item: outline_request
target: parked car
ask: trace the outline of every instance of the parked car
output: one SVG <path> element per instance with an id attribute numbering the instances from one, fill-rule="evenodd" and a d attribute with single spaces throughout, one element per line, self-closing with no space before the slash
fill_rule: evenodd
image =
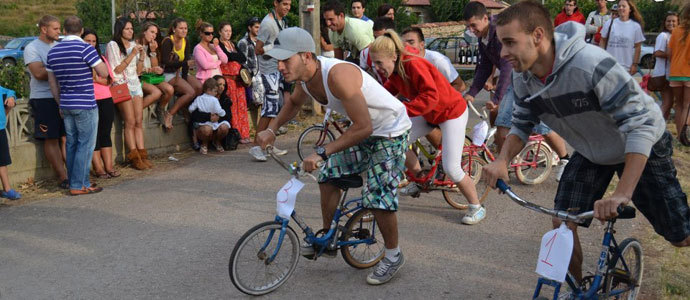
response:
<path id="1" fill-rule="evenodd" d="M 6 45 L 4 49 L 0 50 L 0 60 L 2 60 L 3 65 L 15 65 L 18 59 L 23 58 L 23 53 L 26 46 L 38 37 L 22 37 L 20 38 L 16 38 L 12 40 Z"/>
<path id="2" fill-rule="evenodd" d="M 463 37 L 442 37 L 434 39 L 431 43 L 427 44 L 427 49 L 433 50 L 441 53 L 445 55 L 450 59 L 452 63 L 457 64 L 461 64 L 461 58 L 459 54 L 461 49 L 469 46 L 473 48 L 477 46 L 476 38 L 474 41 L 467 35 Z"/>

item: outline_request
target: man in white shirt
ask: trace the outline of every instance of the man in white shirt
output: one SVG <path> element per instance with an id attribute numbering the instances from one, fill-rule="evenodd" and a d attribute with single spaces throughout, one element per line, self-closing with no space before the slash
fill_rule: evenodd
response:
<path id="1" fill-rule="evenodd" d="M 464 81 L 460 78 L 458 73 L 447 56 L 432 50 L 425 49 L 424 35 L 421 29 L 417 27 L 410 27 L 403 30 L 402 35 L 403 43 L 408 46 L 415 48 L 419 51 L 419 55 L 423 57 L 438 69 L 457 91 L 462 93 L 466 88 Z"/>
<path id="2" fill-rule="evenodd" d="M 606 0 L 596 0 L 597 6 L 597 10 L 590 12 L 587 18 L 585 23 L 586 29 L 586 40 L 593 44 L 598 45 L 599 41 L 594 39 L 598 31 L 603 25 L 611 19 L 611 15 L 608 14 L 608 10 Z"/>

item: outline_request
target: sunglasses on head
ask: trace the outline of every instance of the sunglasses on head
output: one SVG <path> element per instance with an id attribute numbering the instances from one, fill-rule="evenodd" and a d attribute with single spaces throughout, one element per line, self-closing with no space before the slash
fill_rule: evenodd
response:
<path id="1" fill-rule="evenodd" d="M 204 35 L 209 36 L 213 35 L 214 32 L 203 32 Z"/>

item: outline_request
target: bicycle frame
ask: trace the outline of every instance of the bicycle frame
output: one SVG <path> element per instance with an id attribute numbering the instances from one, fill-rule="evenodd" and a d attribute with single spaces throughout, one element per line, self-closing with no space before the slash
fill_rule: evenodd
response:
<path id="1" fill-rule="evenodd" d="M 433 162 L 430 170 L 425 176 L 421 177 L 417 177 L 408 170 L 404 171 L 407 176 L 408 180 L 422 185 L 423 188 L 428 189 L 451 189 L 456 184 L 451 180 L 440 180 L 436 178 L 438 167 L 441 161 L 442 155 L 442 146 L 439 146 L 438 151 L 435 157 L 434 157 L 421 147 L 423 153 L 427 158 L 432 159 L 433 157 Z M 417 140 L 418 146 L 422 146 Z"/>
<path id="2" fill-rule="evenodd" d="M 589 289 L 585 291 L 576 281 L 570 273 L 566 277 L 566 283 L 570 288 L 575 299 L 598 299 L 597 293 L 602 285 L 606 286 L 606 271 L 609 266 L 609 253 L 616 254 L 621 261 L 626 272 L 630 271 L 628 266 L 613 235 L 615 229 L 613 229 L 616 219 L 612 219 L 607 222 L 602 243 L 602 248 L 598 260 L 596 273 Z M 572 222 L 580 224 L 593 217 L 593 211 L 584 212 L 576 215 L 567 212 L 550 209 L 530 202 L 522 199 L 513 192 L 507 184 L 499 179 L 496 184 L 499 189 L 510 197 L 515 202 L 520 205 L 529 209 L 559 218 L 564 222 Z M 540 294 L 543 285 L 549 285 L 555 288 L 553 300 L 557 300 L 562 283 L 541 277 L 540 276 L 532 299 L 536 299 Z M 615 296 L 627 292 L 630 288 L 614 290 L 608 293 L 608 296 Z"/>

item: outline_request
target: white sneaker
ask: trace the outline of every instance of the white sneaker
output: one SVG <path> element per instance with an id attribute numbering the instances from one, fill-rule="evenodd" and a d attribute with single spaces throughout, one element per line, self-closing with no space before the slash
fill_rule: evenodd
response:
<path id="1" fill-rule="evenodd" d="M 565 168 L 569 161 L 568 159 L 560 159 L 558 165 L 554 167 L 554 169 L 556 173 L 556 181 L 559 182 L 560 182 L 560 180 Z"/>
<path id="2" fill-rule="evenodd" d="M 267 159 L 262 149 L 258 146 L 255 146 L 249 149 L 249 153 L 253 158 L 256 161 L 263 162 L 267 161 Z"/>
<path id="3" fill-rule="evenodd" d="M 417 184 L 418 183 L 411 182 L 406 186 L 399 189 L 399 195 L 404 196 L 411 196 L 420 193 L 420 190 Z"/>
<path id="4" fill-rule="evenodd" d="M 479 223 L 480 221 L 484 219 L 486 215 L 486 211 L 484 207 L 482 206 L 481 206 L 477 209 L 470 209 L 465 215 L 462 219 L 461 221 L 463 224 L 472 225 Z"/>
<path id="5" fill-rule="evenodd" d="M 552 166 L 557 166 L 560 160 L 559 156 L 558 155 L 554 150 L 552 153 Z"/>
<path id="6" fill-rule="evenodd" d="M 276 148 L 278 147 L 273 146 L 273 152 L 277 155 L 282 156 L 287 154 L 288 152 L 287 150 Z"/>

